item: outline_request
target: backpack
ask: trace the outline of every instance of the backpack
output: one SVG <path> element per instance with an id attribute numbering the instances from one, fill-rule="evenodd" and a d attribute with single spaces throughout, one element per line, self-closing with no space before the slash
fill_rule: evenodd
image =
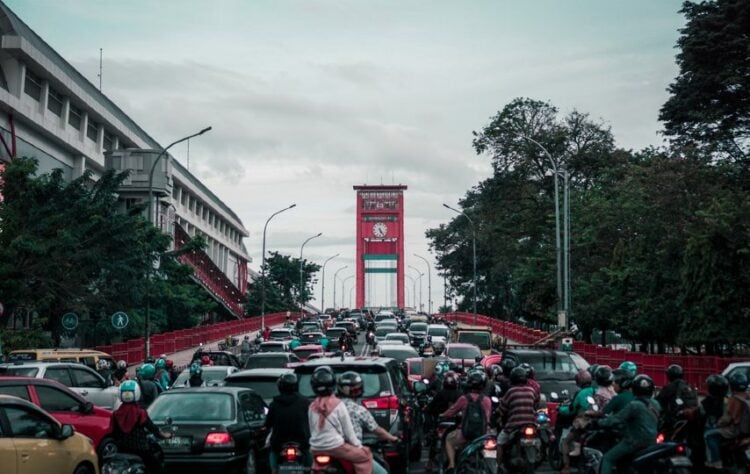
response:
<path id="1" fill-rule="evenodd" d="M 741 435 L 745 435 L 750 434 L 750 399 L 742 398 L 735 396 L 734 398 L 741 401 L 744 405 L 744 409 L 742 413 L 740 422 L 739 426 L 739 430 Z"/>
<path id="2" fill-rule="evenodd" d="M 480 393 L 474 401 L 469 395 L 465 395 L 467 402 L 467 406 L 464 412 L 464 416 L 462 421 L 461 432 L 466 441 L 470 442 L 482 436 L 486 433 L 487 421 L 482 404 L 483 397 Z"/>
<path id="3" fill-rule="evenodd" d="M 670 402 L 670 406 L 668 407 L 669 415 L 674 417 L 681 411 L 690 408 L 694 408 L 698 406 L 698 398 L 694 389 L 689 386 L 686 382 L 682 381 L 680 382 L 676 390 L 674 399 Z M 678 406 L 676 400 L 681 399 L 683 403 Z"/>

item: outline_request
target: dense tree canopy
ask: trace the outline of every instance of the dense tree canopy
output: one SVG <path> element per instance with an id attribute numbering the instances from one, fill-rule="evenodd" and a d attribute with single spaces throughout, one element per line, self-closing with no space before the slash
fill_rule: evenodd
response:
<path id="1" fill-rule="evenodd" d="M 306 303 L 311 299 L 312 289 L 315 273 L 320 270 L 321 266 L 305 259 L 302 260 L 303 285 L 300 289 L 300 259 L 272 252 L 265 262 L 266 268 L 265 285 L 266 283 L 265 307 L 266 313 L 270 313 L 282 311 L 293 311 L 299 309 L 299 303 Z M 263 278 L 259 278 L 248 292 L 246 306 L 246 312 L 250 315 L 261 315 Z"/>

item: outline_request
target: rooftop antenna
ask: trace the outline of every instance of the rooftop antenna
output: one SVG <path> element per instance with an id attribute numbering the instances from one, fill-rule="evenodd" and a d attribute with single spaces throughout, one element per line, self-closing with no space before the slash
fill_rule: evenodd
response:
<path id="1" fill-rule="evenodd" d="M 99 71 L 98 77 L 99 79 L 99 89 L 101 93 L 102 87 L 102 48 L 100 48 L 100 52 Z"/>

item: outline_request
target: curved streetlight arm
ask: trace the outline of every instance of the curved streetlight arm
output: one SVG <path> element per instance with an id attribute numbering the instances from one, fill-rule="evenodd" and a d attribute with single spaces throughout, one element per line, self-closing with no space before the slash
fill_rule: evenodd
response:
<path id="1" fill-rule="evenodd" d="M 424 261 L 427 266 L 428 284 L 428 313 L 432 315 L 431 284 L 431 267 L 429 261 L 424 257 L 418 254 L 414 253 L 414 256 Z"/>
<path id="2" fill-rule="evenodd" d="M 324 299 L 325 293 L 325 268 L 328 262 L 340 255 L 339 252 L 325 260 L 322 266 L 322 274 L 321 278 L 322 282 L 321 295 L 321 312 L 325 311 Z"/>
<path id="3" fill-rule="evenodd" d="M 346 265 L 337 270 L 334 274 L 334 278 L 333 299 L 334 303 L 333 304 L 335 310 L 336 300 L 336 286 L 337 276 L 339 272 L 349 267 Z"/>
<path id="4" fill-rule="evenodd" d="M 265 272 L 266 264 L 265 266 L 266 246 L 266 233 L 269 222 L 276 216 L 281 213 L 296 207 L 296 203 L 293 204 L 285 208 L 275 212 L 267 219 L 264 226 L 262 244 L 261 267 L 262 282 L 261 287 L 261 313 L 262 321 L 261 326 L 265 329 L 265 289 L 266 285 L 265 278 Z"/>
<path id="5" fill-rule="evenodd" d="M 300 317 L 302 317 L 303 310 L 302 308 L 303 304 L 302 300 L 303 294 L 303 284 L 304 286 L 303 277 L 303 250 L 306 244 L 311 240 L 322 236 L 322 233 L 319 233 L 310 237 L 303 242 L 300 248 L 300 255 L 299 259 L 300 267 L 300 278 L 299 295 Z"/>

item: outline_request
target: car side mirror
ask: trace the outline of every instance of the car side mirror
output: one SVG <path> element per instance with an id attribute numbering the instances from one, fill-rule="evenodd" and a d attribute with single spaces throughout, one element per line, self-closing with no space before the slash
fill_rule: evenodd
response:
<path id="1" fill-rule="evenodd" d="M 89 401 L 83 402 L 80 407 L 80 412 L 84 414 L 92 414 L 94 411 L 94 406 L 92 402 Z"/>
<path id="2" fill-rule="evenodd" d="M 424 382 L 420 381 L 415 381 L 413 385 L 414 387 L 414 392 L 418 394 L 419 394 L 423 393 L 427 391 L 427 386 Z"/>
<path id="3" fill-rule="evenodd" d="M 74 432 L 74 430 L 72 426 L 68 424 L 64 424 L 61 428 L 58 437 L 58 439 L 62 441 L 63 440 L 67 439 L 73 436 Z"/>

